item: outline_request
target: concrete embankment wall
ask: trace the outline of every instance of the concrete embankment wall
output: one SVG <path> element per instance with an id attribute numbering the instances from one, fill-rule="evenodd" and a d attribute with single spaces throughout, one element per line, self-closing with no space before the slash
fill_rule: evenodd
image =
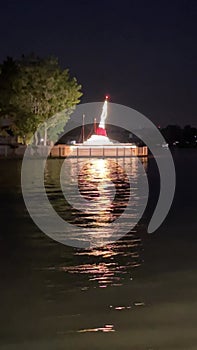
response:
<path id="1" fill-rule="evenodd" d="M 52 158 L 63 158 L 69 156 L 75 158 L 80 157 L 78 158 L 89 157 L 125 157 L 140 156 L 144 157 L 148 155 L 148 149 L 146 146 L 142 147 L 131 147 L 126 144 L 121 144 L 117 145 L 95 146 L 88 146 L 76 145 L 72 146 L 68 145 L 61 145 L 53 146 L 50 150 L 50 146 L 37 146 L 29 149 L 28 152 L 29 157 L 45 157 L 48 155 Z M 22 145 L 16 147 L 5 145 L 0 145 L 0 158 L 22 158 L 25 152 L 27 147 Z"/>
<path id="2" fill-rule="evenodd" d="M 143 156 L 143 157 L 148 155 L 148 149 L 146 146 L 133 148 L 125 145 L 111 146 L 112 145 L 106 146 L 71 146 L 59 145 L 53 147 L 50 153 L 51 153 L 51 157 L 64 157 L 68 156 L 76 158 L 78 157 L 81 158 L 85 157 L 89 158 L 94 157 L 126 157 L 139 156 Z"/>

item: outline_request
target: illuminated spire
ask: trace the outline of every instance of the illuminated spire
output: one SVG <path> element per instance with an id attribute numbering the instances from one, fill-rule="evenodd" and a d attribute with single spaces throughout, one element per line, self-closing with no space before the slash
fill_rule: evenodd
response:
<path id="1" fill-rule="evenodd" d="M 106 95 L 105 97 L 105 101 L 103 105 L 102 113 L 100 119 L 99 128 L 105 129 L 105 121 L 107 117 L 107 106 L 108 98 L 110 98 Z"/>

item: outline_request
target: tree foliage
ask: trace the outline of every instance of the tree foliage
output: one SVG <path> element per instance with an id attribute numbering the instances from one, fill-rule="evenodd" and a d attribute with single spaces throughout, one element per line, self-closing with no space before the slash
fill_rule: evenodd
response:
<path id="1" fill-rule="evenodd" d="M 76 78 L 71 77 L 68 69 L 62 70 L 59 65 L 57 59 L 53 58 L 41 59 L 34 56 L 23 57 L 19 60 L 15 62 L 12 58 L 8 58 L 1 66 L 0 73 L 0 117 L 9 116 L 12 120 L 12 124 L 11 128 L 15 135 L 22 137 L 25 143 L 36 131 L 42 124 L 43 126 L 40 131 L 45 137 L 46 143 L 46 132 L 50 140 L 55 139 L 63 130 L 65 125 L 76 105 L 80 102 L 81 92 L 81 87 L 77 82 Z M 60 113 L 63 109 L 65 113 Z"/>

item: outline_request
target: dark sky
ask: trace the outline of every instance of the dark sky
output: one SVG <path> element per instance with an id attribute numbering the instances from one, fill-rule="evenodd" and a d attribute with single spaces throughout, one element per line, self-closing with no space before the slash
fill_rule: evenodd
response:
<path id="1" fill-rule="evenodd" d="M 197 4 L 197 0 L 157 1 L 148 0 L 114 1 L 59 1 L 38 1 L 32 0 L 12 1 L 8 0 L 1 5 L 0 16 L 1 47 L 0 52 L 0 61 L 4 60 L 7 55 L 15 57 L 33 52 L 41 56 L 53 55 L 58 57 L 63 67 L 68 67 L 82 85 L 84 94 L 82 102 L 102 101 L 107 92 L 111 97 L 111 102 L 124 104 L 138 110 L 147 116 L 157 125 L 165 126 L 167 124 L 191 124 L 197 126 L 197 110 L 196 106 L 197 88 Z"/>

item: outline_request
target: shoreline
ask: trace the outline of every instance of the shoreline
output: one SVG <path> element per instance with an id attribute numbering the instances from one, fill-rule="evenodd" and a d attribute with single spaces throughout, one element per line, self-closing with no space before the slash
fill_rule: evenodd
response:
<path id="1" fill-rule="evenodd" d="M 32 147 L 28 150 L 28 146 L 21 145 L 18 147 L 14 147 L 6 145 L 4 146 L 0 146 L 0 159 L 23 159 L 25 153 L 30 159 L 45 158 L 60 159 L 69 157 L 70 158 L 126 158 L 138 156 L 141 157 L 148 157 L 148 146 L 138 146 L 130 144 L 99 145 L 85 145 L 81 144 L 71 145 L 64 145 L 62 144 L 51 147 L 52 146 L 38 146 Z"/>

